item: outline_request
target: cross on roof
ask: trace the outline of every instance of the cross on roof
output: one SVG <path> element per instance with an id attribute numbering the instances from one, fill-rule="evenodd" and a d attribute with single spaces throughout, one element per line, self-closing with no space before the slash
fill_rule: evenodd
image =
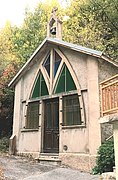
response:
<path id="1" fill-rule="evenodd" d="M 52 10 L 53 15 L 56 15 L 56 11 L 59 9 L 56 7 L 55 6 Z"/>

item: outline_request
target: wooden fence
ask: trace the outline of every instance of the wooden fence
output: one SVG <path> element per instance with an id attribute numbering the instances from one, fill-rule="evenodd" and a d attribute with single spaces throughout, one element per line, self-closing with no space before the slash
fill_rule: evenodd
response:
<path id="1" fill-rule="evenodd" d="M 118 112 L 118 74 L 106 80 L 101 83 L 100 82 L 101 92 L 101 104 L 102 116 L 111 114 L 116 113 Z"/>

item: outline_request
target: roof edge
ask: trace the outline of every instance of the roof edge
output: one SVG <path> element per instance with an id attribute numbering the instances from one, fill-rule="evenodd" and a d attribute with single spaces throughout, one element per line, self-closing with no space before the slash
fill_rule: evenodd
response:
<path id="1" fill-rule="evenodd" d="M 39 46 L 34 52 L 28 60 L 22 67 L 14 77 L 10 82 L 8 85 L 8 87 L 10 87 L 14 85 L 15 81 L 22 72 L 24 69 L 25 68 L 26 68 L 34 57 L 42 47 L 45 43 L 47 40 L 47 38 L 45 38 L 41 44 Z"/>
<path id="2" fill-rule="evenodd" d="M 97 57 L 103 59 L 108 62 L 112 64 L 117 67 L 118 67 L 118 64 L 112 61 L 111 59 L 104 55 L 102 51 L 98 51 L 90 48 L 86 48 L 86 47 L 75 44 L 70 43 L 56 38 L 46 37 L 39 46 L 34 52 L 28 60 L 18 72 L 11 81 L 8 85 L 8 87 L 14 86 L 18 77 L 19 77 L 25 68 L 27 67 L 34 57 L 38 52 L 44 45 L 46 42 L 49 43 L 54 43 L 54 44 L 62 46 L 70 49 L 76 51 L 86 54 Z"/>
<path id="3" fill-rule="evenodd" d="M 118 63 L 112 60 L 106 56 L 107 55 L 102 54 L 101 58 L 115 66 L 118 67 Z"/>

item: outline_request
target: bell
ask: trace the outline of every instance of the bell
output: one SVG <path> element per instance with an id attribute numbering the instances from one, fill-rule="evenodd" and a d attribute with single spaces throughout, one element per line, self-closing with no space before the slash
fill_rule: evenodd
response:
<path id="1" fill-rule="evenodd" d="M 50 30 L 50 32 L 52 35 L 56 35 L 56 27 L 52 27 Z"/>

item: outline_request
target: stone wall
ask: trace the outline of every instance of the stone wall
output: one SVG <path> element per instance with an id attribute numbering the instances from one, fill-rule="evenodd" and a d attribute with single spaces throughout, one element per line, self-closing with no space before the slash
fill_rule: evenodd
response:
<path id="1" fill-rule="evenodd" d="M 62 162 L 62 166 L 63 165 L 70 167 L 74 169 L 77 169 L 81 171 L 87 172 L 91 172 L 93 168 L 96 164 L 96 155 L 83 154 L 75 153 L 76 154 L 72 153 L 61 153 L 63 154 L 59 154 L 59 158 L 60 158 Z"/>

